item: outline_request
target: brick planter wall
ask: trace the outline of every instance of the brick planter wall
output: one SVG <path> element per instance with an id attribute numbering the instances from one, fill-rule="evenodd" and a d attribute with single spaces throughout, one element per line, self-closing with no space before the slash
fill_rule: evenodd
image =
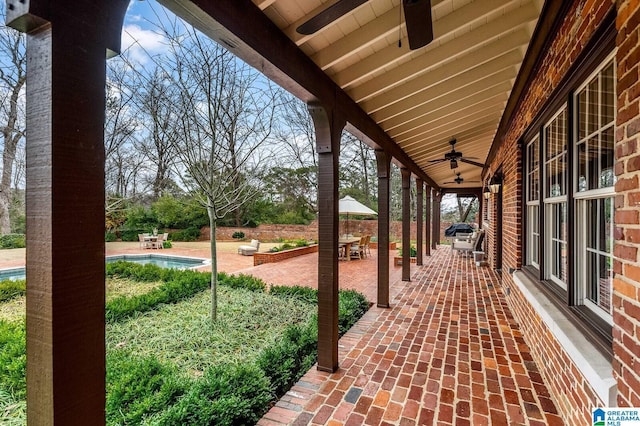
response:
<path id="1" fill-rule="evenodd" d="M 389 249 L 392 250 L 396 250 L 397 248 L 397 243 L 395 242 L 390 242 L 389 245 Z M 378 250 L 378 242 L 370 242 L 370 248 Z"/>
<path id="2" fill-rule="evenodd" d="M 269 253 L 270 252 L 258 253 L 254 253 L 253 258 L 254 262 L 254 266 L 269 263 L 274 263 L 291 258 L 308 254 L 313 253 L 318 251 L 318 246 L 319 245 L 316 244 L 305 247 L 296 248 L 279 252 Z"/>
<path id="3" fill-rule="evenodd" d="M 489 177 L 501 168 L 503 173 L 502 196 L 502 253 L 503 286 L 510 288 L 510 295 L 505 298 L 522 330 L 523 339 L 531 349 L 531 355 L 551 392 L 560 414 L 568 424 L 577 425 L 591 424 L 591 408 L 598 406 L 606 406 L 605 402 L 599 400 L 594 391 L 534 309 L 515 284 L 512 277 L 507 271 L 521 268 L 523 262 L 522 241 L 522 223 L 523 159 L 519 143 L 522 136 L 558 86 L 609 10 L 616 6 L 608 1 L 574 0 L 550 47 L 543 52 L 544 57 L 530 84 L 525 90 L 501 145 L 489 167 Z M 492 216 L 488 222 L 487 237 L 489 265 L 495 268 L 497 256 L 497 240 L 500 235 L 496 225 L 496 202 L 498 198 L 494 195 L 486 202 L 491 203 Z"/>

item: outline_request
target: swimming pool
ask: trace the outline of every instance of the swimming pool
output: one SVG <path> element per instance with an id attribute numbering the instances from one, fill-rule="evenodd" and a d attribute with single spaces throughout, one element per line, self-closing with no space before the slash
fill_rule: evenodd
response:
<path id="1" fill-rule="evenodd" d="M 140 255 L 118 255 L 106 257 L 106 262 L 109 263 L 121 260 L 142 264 L 153 264 L 163 268 L 188 269 L 195 269 L 210 264 L 209 259 L 178 256 L 151 254 L 142 254 Z M 12 280 L 25 279 L 25 267 L 19 267 L 17 268 L 0 269 L 0 281 L 5 280 Z"/>

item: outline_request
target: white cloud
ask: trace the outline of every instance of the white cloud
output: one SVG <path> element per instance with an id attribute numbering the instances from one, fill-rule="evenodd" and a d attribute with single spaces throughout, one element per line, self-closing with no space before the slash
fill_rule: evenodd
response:
<path id="1" fill-rule="evenodd" d="M 164 36 L 153 31 L 144 29 L 138 25 L 130 24 L 123 27 L 122 38 L 122 52 L 128 51 L 132 60 L 143 65 L 149 61 L 149 57 L 162 52 L 166 50 L 168 43 Z"/>

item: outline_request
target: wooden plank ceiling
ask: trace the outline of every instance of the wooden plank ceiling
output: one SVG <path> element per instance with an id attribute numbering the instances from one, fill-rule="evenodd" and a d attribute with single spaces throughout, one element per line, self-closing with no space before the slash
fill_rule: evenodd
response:
<path id="1" fill-rule="evenodd" d="M 452 170 L 448 161 L 433 163 L 429 161 L 442 158 L 451 148 L 448 140 L 457 138 L 456 149 L 472 160 L 481 163 L 485 161 L 507 101 L 543 5 L 543 0 L 431 0 L 434 40 L 427 46 L 417 50 L 410 50 L 400 0 L 370 0 L 310 36 L 299 34 L 296 28 L 337 0 L 252 0 L 266 16 L 366 112 L 408 155 L 431 178 L 442 187 L 479 187 L 481 168 L 459 161 L 458 168 Z M 458 171 L 464 179 L 462 184 L 452 183 Z"/>

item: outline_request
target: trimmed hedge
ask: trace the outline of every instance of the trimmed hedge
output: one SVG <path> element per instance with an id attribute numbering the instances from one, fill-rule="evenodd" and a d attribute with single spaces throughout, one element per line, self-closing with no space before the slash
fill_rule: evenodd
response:
<path id="1" fill-rule="evenodd" d="M 183 425 L 201 426 L 216 425 L 243 425 L 256 424 L 268 407 L 274 396 L 268 379 L 260 369 L 254 365 L 248 364 L 219 366 L 208 369 L 202 378 L 196 381 L 187 394 L 174 405 L 168 408 L 157 420 L 157 424 L 166 426 Z"/>
<path id="2" fill-rule="evenodd" d="M 9 279 L 0 281 L 0 302 L 4 302 L 23 295 L 26 293 L 26 280 L 7 280 Z"/>
<path id="3" fill-rule="evenodd" d="M 354 290 L 339 290 L 339 332 L 340 336 L 346 333 L 369 308 L 369 303 L 364 295 Z M 299 286 L 288 287 L 284 286 L 272 286 L 269 293 L 281 297 L 293 297 L 305 302 L 317 304 L 318 297 L 317 290 L 311 288 Z"/>
<path id="4" fill-rule="evenodd" d="M 272 286 L 269 291 L 272 295 L 280 297 L 292 297 L 300 300 L 307 303 L 317 304 L 318 299 L 317 290 L 308 287 L 298 286 Z"/>
<path id="5" fill-rule="evenodd" d="M 256 362 L 269 379 L 277 398 L 283 395 L 313 366 L 317 358 L 317 317 L 305 325 L 294 325 L 287 327 L 281 339 L 265 349 Z"/>
<path id="6" fill-rule="evenodd" d="M 180 373 L 176 367 L 165 365 L 153 357 L 139 357 L 115 351 L 107 356 L 107 421 L 111 424 L 139 424 L 146 421 L 162 425 L 186 424 L 195 425 L 222 425 L 255 424 L 270 407 L 317 361 L 317 318 L 313 317 L 307 323 L 288 326 L 281 338 L 264 349 L 255 362 L 213 367 L 207 370 L 203 377 L 194 379 Z M 107 274 L 120 276 L 140 281 L 165 281 L 160 286 L 144 295 L 116 299 L 107 304 L 107 319 L 116 321 L 142 311 L 151 309 L 161 303 L 176 303 L 210 286 L 210 274 L 159 268 L 154 265 L 139 265 L 121 261 L 107 265 Z M 0 321 L 0 384 L 18 398 L 24 399 L 26 392 L 25 384 L 26 362 L 24 322 L 16 324 Z M 354 324 L 368 308 L 369 304 L 364 296 L 352 290 L 342 290 L 339 294 L 339 326 L 341 334 Z M 265 289 L 264 281 L 247 276 L 231 276 L 221 273 L 218 278 L 221 285 L 261 292 Z M 305 303 L 317 303 L 317 291 L 309 288 L 273 286 L 270 291 L 274 296 L 296 298 Z"/>
<path id="7" fill-rule="evenodd" d="M 189 270 L 182 270 L 162 268 L 156 265 L 148 264 L 142 265 L 124 261 L 117 261 L 106 265 L 107 276 L 118 276 L 144 282 L 163 281 L 161 285 L 144 294 L 136 296 L 122 296 L 113 299 L 106 304 L 106 318 L 108 322 L 119 321 L 137 314 L 151 310 L 161 304 L 177 303 L 211 287 L 211 274 Z M 228 275 L 224 273 L 218 273 L 218 284 L 236 289 L 241 288 L 251 291 L 265 292 L 266 284 L 262 280 L 246 275 Z"/>
<path id="8" fill-rule="evenodd" d="M 162 364 L 153 357 L 139 358 L 117 352 L 108 356 L 107 361 L 107 380 L 106 419 L 108 424 L 140 424 L 143 418 L 163 411 L 166 407 L 176 403 L 179 397 L 185 393 L 189 384 L 185 379 L 181 379 L 176 369 Z"/>

